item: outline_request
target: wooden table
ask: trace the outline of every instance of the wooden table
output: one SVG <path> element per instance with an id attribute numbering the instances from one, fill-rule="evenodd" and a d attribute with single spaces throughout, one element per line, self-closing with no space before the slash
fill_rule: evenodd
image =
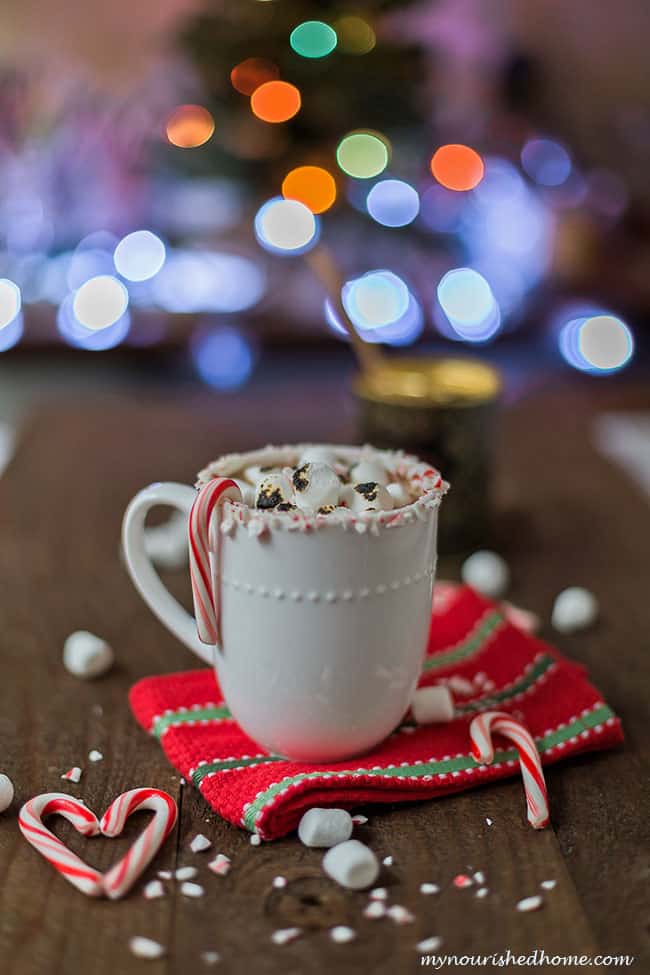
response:
<path id="1" fill-rule="evenodd" d="M 640 391 L 610 384 L 606 398 L 596 383 L 540 390 L 505 410 L 499 467 L 497 545 L 512 565 L 512 599 L 548 618 L 555 593 L 576 582 L 595 590 L 602 604 L 602 621 L 591 632 L 556 639 L 560 648 L 589 667 L 593 679 L 624 720 L 626 748 L 554 767 L 547 772 L 554 827 L 536 834 L 525 824 L 520 780 L 432 802 L 366 809 L 370 822 L 357 833 L 381 855 L 393 854 L 395 866 L 383 869 L 381 883 L 417 916 L 412 926 L 362 918 L 366 895 L 340 890 L 320 872 L 321 853 L 302 847 L 294 836 L 253 849 L 244 833 L 218 819 L 194 789 L 182 786 L 157 745 L 137 727 L 127 707 L 126 691 L 140 676 L 197 665 L 146 610 L 127 579 L 117 552 L 121 514 L 132 493 L 153 479 L 192 480 L 196 468 L 222 451 L 277 440 L 354 437 L 348 400 L 326 381 L 292 380 L 290 394 L 272 386 L 223 399 L 207 394 L 88 399 L 54 403 L 35 413 L 23 432 L 17 455 L 0 482 L 0 765 L 16 782 L 16 802 L 0 820 L 0 970 L 7 975 L 107 973 L 208 971 L 200 952 L 215 948 L 223 957 L 218 972 L 367 972 L 392 974 L 420 969 L 415 942 L 434 933 L 444 937 L 444 951 L 466 954 L 543 949 L 550 955 L 625 953 L 650 961 L 648 926 L 648 667 L 647 502 L 625 477 L 601 459 L 589 443 L 594 409 L 641 402 Z M 15 819 L 20 803 L 38 792 L 62 789 L 61 773 L 76 763 L 86 768 L 79 786 L 64 785 L 101 813 L 116 794 L 141 783 L 172 791 L 180 806 L 180 825 L 147 874 L 193 861 L 186 844 L 199 829 L 234 860 L 227 879 L 205 874 L 206 897 L 190 901 L 171 889 L 165 898 L 147 903 L 137 889 L 123 902 L 90 901 L 67 885 L 20 837 Z M 105 636 L 116 650 L 118 666 L 104 678 L 86 684 L 63 670 L 60 649 L 67 634 L 80 627 Z M 122 840 L 85 842 L 58 820 L 55 831 L 104 869 L 145 821 L 136 817 Z M 449 886 L 452 877 L 470 866 L 485 871 L 491 894 L 483 900 Z M 145 962 L 131 957 L 127 940 L 138 933 L 165 943 L 169 952 L 163 961 Z M 558 881 L 537 913 L 518 914 L 513 905 L 549 878 Z M 270 944 L 272 930 L 293 925 L 310 929 L 307 936 L 283 948 Z M 351 924 L 359 933 L 355 943 L 334 945 L 325 930 L 335 923 Z M 444 888 L 438 896 L 421 896 L 422 881 L 435 881 Z M 92 748 L 102 750 L 105 760 L 94 765 L 86 760 Z M 189 594 L 185 578 L 169 579 L 176 592 Z M 457 560 L 443 559 L 442 574 L 453 576 Z M 277 873 L 289 878 L 285 890 L 271 888 Z"/>

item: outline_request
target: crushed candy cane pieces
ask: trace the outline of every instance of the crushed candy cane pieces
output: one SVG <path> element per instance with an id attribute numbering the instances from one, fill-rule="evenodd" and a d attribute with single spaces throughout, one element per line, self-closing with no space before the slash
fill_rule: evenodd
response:
<path id="1" fill-rule="evenodd" d="M 256 833 L 255 833 L 250 836 L 250 840 L 249 841 L 251 846 L 259 846 L 261 843 L 261 837 Z"/>
<path id="2" fill-rule="evenodd" d="M 482 899 L 488 895 L 490 890 L 486 887 L 482 887 L 477 890 L 475 895 L 477 898 Z"/>
<path id="3" fill-rule="evenodd" d="M 473 875 L 473 881 L 477 884 L 482 886 L 485 882 L 485 875 L 483 871 L 476 871 Z"/>
<path id="4" fill-rule="evenodd" d="M 133 936 L 128 943 L 132 954 L 138 958 L 152 960 L 162 958 L 165 954 L 165 948 L 159 943 L 151 939 L 141 936 Z"/>
<path id="5" fill-rule="evenodd" d="M 541 882 L 540 886 L 546 890 L 551 890 L 555 888 L 557 881 L 553 879 L 549 879 L 551 880 L 546 880 Z"/>
<path id="6" fill-rule="evenodd" d="M 385 916 L 387 912 L 387 909 L 383 901 L 379 900 L 371 900 L 366 906 L 363 911 L 364 918 L 373 919 L 379 919 Z"/>
<path id="7" fill-rule="evenodd" d="M 368 823 L 368 817 L 361 814 L 357 814 L 352 816 L 352 821 L 354 825 L 363 825 Z"/>
<path id="8" fill-rule="evenodd" d="M 288 928 L 276 930 L 271 936 L 272 942 L 277 945 L 285 945 L 298 938 L 302 933 L 302 929 L 297 927 L 292 927 Z"/>
<path id="9" fill-rule="evenodd" d="M 94 749 L 89 752 L 88 757 L 89 760 L 94 763 L 103 760 L 103 753 L 98 750 Z"/>
<path id="10" fill-rule="evenodd" d="M 212 965 L 217 963 L 222 959 L 219 953 L 215 951 L 205 951 L 200 954 L 201 959 L 204 963 L 208 965 Z"/>
<path id="11" fill-rule="evenodd" d="M 404 924 L 413 923 L 415 920 L 415 916 L 405 907 L 401 905 L 392 905 L 387 909 L 386 913 L 396 924 Z"/>
<path id="12" fill-rule="evenodd" d="M 176 870 L 174 875 L 177 880 L 183 881 L 190 880 L 196 877 L 198 871 L 195 867 L 189 866 L 185 866 L 187 867 L 182 867 Z"/>
<path id="13" fill-rule="evenodd" d="M 369 892 L 369 897 L 374 900 L 386 900 L 388 896 L 388 890 L 384 887 L 375 888 Z"/>
<path id="14" fill-rule="evenodd" d="M 350 927 L 343 925 L 339 925 L 330 929 L 330 937 L 333 942 L 341 944 L 350 942 L 356 938 L 356 932 Z"/>
<path id="15" fill-rule="evenodd" d="M 78 783 L 82 775 L 82 769 L 79 767 L 73 767 L 63 774 L 62 774 L 60 779 L 70 781 L 74 783 Z"/>
<path id="16" fill-rule="evenodd" d="M 173 873 L 168 870 L 160 870 L 156 873 L 158 877 L 163 880 L 169 880 L 173 877 Z"/>
<path id="17" fill-rule="evenodd" d="M 470 887 L 473 883 L 472 878 L 464 874 L 458 874 L 453 878 L 453 882 L 454 886 L 460 889 L 464 889 Z"/>
<path id="18" fill-rule="evenodd" d="M 392 855 L 387 855 L 389 856 L 384 857 L 382 861 L 383 865 L 388 866 L 393 866 L 394 862 L 394 859 Z"/>
<path id="19" fill-rule="evenodd" d="M 284 876 L 277 876 L 273 878 L 272 885 L 274 888 L 279 889 L 286 887 L 287 881 Z"/>
<path id="20" fill-rule="evenodd" d="M 226 876 L 229 872 L 231 868 L 231 859 L 225 855 L 220 853 L 208 864 L 208 868 L 214 873 L 221 876 Z"/>
<path id="21" fill-rule="evenodd" d="M 440 887 L 436 883 L 425 882 L 420 885 L 420 891 L 422 894 L 429 895 L 436 894 L 440 892 Z"/>
<path id="22" fill-rule="evenodd" d="M 182 895 L 193 898 L 203 897 L 205 890 L 201 885 L 187 881 L 186 881 L 181 884 L 180 890 Z"/>
<path id="23" fill-rule="evenodd" d="M 192 840 L 190 844 L 190 849 L 195 853 L 203 852 L 209 849 L 212 845 L 211 841 L 207 837 L 202 834 L 197 834 Z"/>
<path id="24" fill-rule="evenodd" d="M 154 879 L 146 884 L 143 889 L 143 895 L 148 900 L 156 899 L 164 896 L 165 892 L 162 882 L 158 879 Z"/>
<path id="25" fill-rule="evenodd" d="M 534 895 L 525 898 L 519 901 L 516 906 L 517 911 L 522 912 L 529 912 L 537 910 L 543 905 L 543 898 L 539 895 Z"/>
<path id="26" fill-rule="evenodd" d="M 486 817 L 485 821 L 488 826 L 492 826 L 493 825 L 493 821 L 491 818 L 487 817 Z"/>
<path id="27" fill-rule="evenodd" d="M 422 953 L 432 953 L 437 951 L 442 946 L 442 938 L 437 936 L 432 936 L 421 941 L 416 944 L 416 950 Z"/>

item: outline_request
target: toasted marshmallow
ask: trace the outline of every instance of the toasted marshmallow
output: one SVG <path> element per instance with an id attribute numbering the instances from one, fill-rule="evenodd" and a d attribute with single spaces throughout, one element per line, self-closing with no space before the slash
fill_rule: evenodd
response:
<path id="1" fill-rule="evenodd" d="M 333 469 L 326 464 L 319 462 L 311 462 L 298 467 L 293 473 L 292 479 L 295 503 L 304 511 L 314 511 L 338 504 L 342 486 L 339 478 Z"/>
<path id="2" fill-rule="evenodd" d="M 281 505 L 289 505 L 293 503 L 293 492 L 291 483 L 286 475 L 281 472 L 272 472 L 263 476 L 256 486 L 255 495 L 255 504 L 258 509 L 274 509 Z"/>
<path id="3" fill-rule="evenodd" d="M 363 482 L 345 486 L 343 490 L 341 499 L 351 511 L 358 513 L 368 510 L 376 510 L 391 511 L 395 506 L 394 499 L 385 487 L 377 482 Z"/>

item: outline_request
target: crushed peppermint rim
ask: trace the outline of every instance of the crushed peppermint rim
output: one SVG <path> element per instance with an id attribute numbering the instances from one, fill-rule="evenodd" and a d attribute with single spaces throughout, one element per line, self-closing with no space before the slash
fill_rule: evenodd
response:
<path id="1" fill-rule="evenodd" d="M 338 506 L 330 513 L 308 514 L 299 510 L 282 511 L 252 508 L 242 502 L 225 499 L 221 528 L 225 534 L 235 530 L 238 525 L 246 525 L 250 534 L 261 536 L 269 530 L 306 531 L 327 526 L 338 526 L 346 530 L 352 528 L 377 532 L 380 526 L 388 528 L 425 517 L 427 509 L 438 507 L 449 486 L 437 470 L 415 456 L 401 451 L 383 450 L 369 446 L 328 445 L 334 454 L 351 464 L 370 459 L 378 459 L 390 470 L 407 482 L 416 499 L 401 507 L 387 511 L 371 509 L 356 513 L 348 508 Z M 304 443 L 295 445 L 269 446 L 250 452 L 227 454 L 210 463 L 198 473 L 195 486 L 198 490 L 215 477 L 239 477 L 243 469 L 249 467 L 296 466 L 304 451 L 315 445 Z"/>

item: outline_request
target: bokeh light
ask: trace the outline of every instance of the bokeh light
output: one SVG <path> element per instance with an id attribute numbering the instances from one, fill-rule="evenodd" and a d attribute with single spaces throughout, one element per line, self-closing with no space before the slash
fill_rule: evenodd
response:
<path id="1" fill-rule="evenodd" d="M 361 179 L 367 179 L 379 175 L 387 166 L 389 159 L 389 152 L 387 142 L 379 135 L 369 132 L 353 132 L 344 137 L 339 144 L 336 155 L 338 164 L 347 175 Z"/>
<path id="2" fill-rule="evenodd" d="M 422 195 L 420 203 L 420 222 L 429 229 L 437 233 L 454 233 L 458 232 L 463 211 L 467 199 L 464 195 L 449 190 L 439 184 L 435 184 L 427 189 Z"/>
<path id="3" fill-rule="evenodd" d="M 14 321 L 19 314 L 21 309 L 21 292 L 19 287 L 12 281 L 6 278 L 0 278 L 0 329 L 3 329 Z"/>
<path id="4" fill-rule="evenodd" d="M 241 255 L 201 250 L 179 250 L 170 253 L 164 266 L 151 283 L 151 299 L 154 304 L 171 313 L 224 312 L 238 312 L 253 306 L 263 296 L 266 286 L 265 275 L 255 262 Z"/>
<path id="5" fill-rule="evenodd" d="M 456 191 L 467 191 L 476 187 L 481 181 L 484 174 L 484 164 L 482 158 L 475 150 L 468 146 L 460 144 L 449 144 L 440 147 L 434 154 L 431 160 L 431 172 L 438 182 L 448 189 Z"/>
<path id="6" fill-rule="evenodd" d="M 266 82 L 278 79 L 280 74 L 279 67 L 273 62 L 265 58 L 257 57 L 252 57 L 246 59 L 238 64 L 231 70 L 230 77 L 233 87 L 242 94 L 251 96 L 258 87 Z"/>
<path id="7" fill-rule="evenodd" d="M 64 299 L 59 307 L 57 315 L 57 327 L 60 334 L 68 344 L 89 351 L 103 351 L 117 346 L 127 337 L 130 327 L 130 316 L 127 310 L 109 326 L 98 329 L 85 327 L 79 320 L 75 311 L 75 293 L 70 293 Z"/>
<path id="8" fill-rule="evenodd" d="M 521 153 L 521 160 L 523 168 L 530 178 L 540 185 L 550 187 L 558 186 L 564 183 L 570 175 L 572 166 L 570 156 L 565 147 L 558 142 L 550 139 L 532 139 L 525 144 Z"/>
<path id="9" fill-rule="evenodd" d="M 315 215 L 326 211 L 335 203 L 337 192 L 336 183 L 332 175 L 322 167 L 314 166 L 302 166 L 289 171 L 282 184 L 282 195 L 287 199 L 298 200 L 310 209 Z"/>
<path id="10" fill-rule="evenodd" d="M 91 278 L 101 275 L 112 274 L 114 270 L 112 251 L 98 248 L 90 248 L 86 249 L 78 247 L 70 257 L 67 267 L 66 274 L 67 289 L 75 291 Z"/>
<path id="11" fill-rule="evenodd" d="M 416 218 L 419 212 L 420 202 L 418 193 L 411 185 L 401 180 L 393 179 L 386 179 L 380 181 L 373 186 L 367 197 L 367 208 L 369 213 L 375 221 L 384 226 L 394 228 L 406 226 Z"/>
<path id="12" fill-rule="evenodd" d="M 263 83 L 251 95 L 251 107 L 253 114 L 263 121 L 276 124 L 287 121 L 297 114 L 301 106 L 301 96 L 299 90 L 293 85 L 284 81 L 274 80 Z"/>
<path id="13" fill-rule="evenodd" d="M 177 107 L 168 118 L 166 124 L 166 134 L 169 142 L 173 145 L 180 148 L 196 148 L 206 143 L 214 133 L 215 127 L 215 122 L 210 112 L 202 106 L 194 104 L 186 104 Z"/>
<path id="14" fill-rule="evenodd" d="M 147 230 L 138 230 L 127 235 L 118 243 L 113 255 L 115 267 L 119 274 L 126 279 L 133 282 L 147 281 L 159 272 L 165 261 L 166 251 L 163 241 L 155 234 Z"/>
<path id="15" fill-rule="evenodd" d="M 76 319 L 84 328 L 91 330 L 99 330 L 104 329 L 112 325 L 123 316 L 127 309 L 129 301 L 128 293 L 124 285 L 116 278 L 110 275 L 99 275 L 88 280 L 74 293 L 73 302 L 73 312 Z"/>
<path id="16" fill-rule="evenodd" d="M 290 36 L 290 45 L 295 52 L 305 58 L 316 59 L 324 57 L 331 53 L 337 46 L 337 35 L 334 29 L 323 21 L 305 21 L 294 29 Z"/>
<path id="17" fill-rule="evenodd" d="M 567 363 L 575 368 L 593 375 L 606 375 L 618 371 L 628 364 L 634 353 L 634 339 L 630 328 L 618 317 L 610 313 L 594 309 L 576 315 L 574 308 L 571 316 L 561 327 L 558 338 L 560 352 Z"/>
<path id="18" fill-rule="evenodd" d="M 424 316 L 420 304 L 399 276 L 388 270 L 369 271 L 359 278 L 350 280 L 343 286 L 341 297 L 344 308 L 359 334 L 365 341 L 399 346 L 410 345 L 421 334 L 424 324 Z M 340 336 L 349 340 L 348 333 L 328 298 L 325 302 L 325 317 L 332 330 Z"/>
<path id="19" fill-rule="evenodd" d="M 361 17 L 349 14 L 338 19 L 334 25 L 338 38 L 338 48 L 346 54 L 363 55 L 368 53 L 376 46 L 376 35 L 371 25 Z"/>
<path id="20" fill-rule="evenodd" d="M 265 249 L 274 253 L 293 255 L 303 253 L 311 248 L 318 241 L 319 225 L 312 211 L 300 201 L 278 197 L 265 202 L 256 215 L 254 226 L 257 239 Z"/>
<path id="21" fill-rule="evenodd" d="M 4 326 L 0 327 L 0 352 L 7 351 L 19 342 L 23 334 L 24 329 L 23 316 L 21 312 L 13 318 L 13 320 Z"/>
<path id="22" fill-rule="evenodd" d="M 250 376 L 254 367 L 255 357 L 250 343 L 240 331 L 231 326 L 219 326 L 210 328 L 201 328 L 192 337 L 190 351 L 193 363 L 201 379 L 214 388 L 225 391 L 237 388 L 244 384 Z"/>
<path id="23" fill-rule="evenodd" d="M 471 268 L 464 267 L 449 270 L 438 283 L 437 292 L 438 307 L 435 309 L 434 318 L 440 330 L 451 338 L 457 338 L 465 341 L 480 342 L 486 341 L 495 335 L 501 324 L 500 309 L 488 281 L 478 272 Z M 445 325 L 445 320 L 451 328 L 451 333 Z"/>

